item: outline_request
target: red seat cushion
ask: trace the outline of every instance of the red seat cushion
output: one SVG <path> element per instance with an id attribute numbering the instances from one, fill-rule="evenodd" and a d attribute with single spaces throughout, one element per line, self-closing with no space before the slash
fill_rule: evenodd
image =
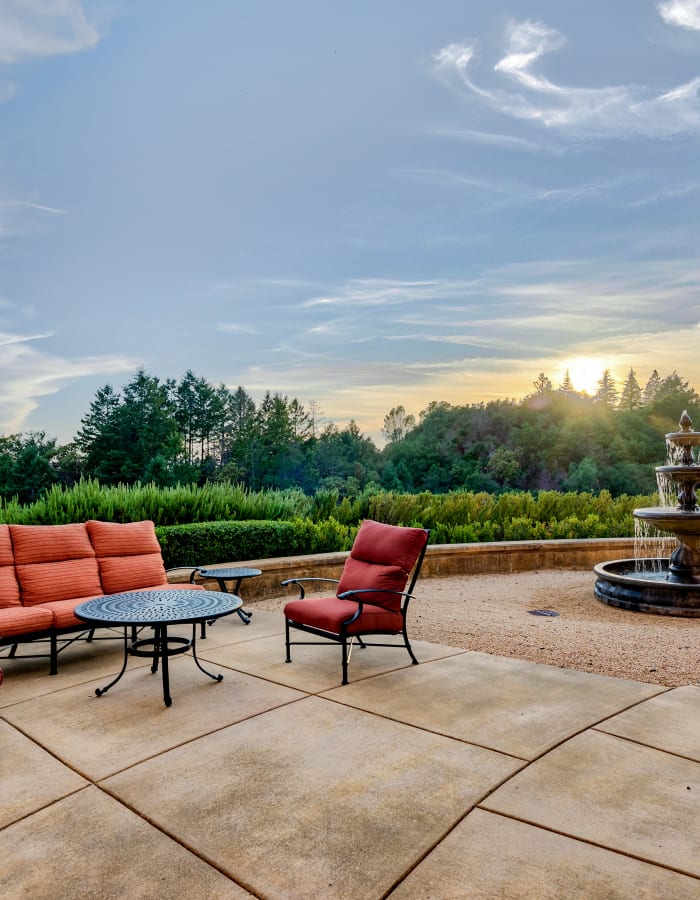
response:
<path id="1" fill-rule="evenodd" d="M 50 610 L 46 610 L 43 606 L 35 607 L 12 606 L 0 610 L 0 637 L 5 638 L 38 632 L 45 631 L 51 628 L 53 624 L 53 616 Z"/>
<path id="2" fill-rule="evenodd" d="M 352 617 L 358 608 L 358 603 L 348 600 L 342 600 L 336 597 L 324 598 L 299 599 L 288 602 L 283 609 L 286 619 L 336 634 L 340 633 L 342 622 Z M 361 615 L 347 629 L 348 634 L 362 634 L 368 632 L 382 631 L 394 634 L 402 632 L 403 624 L 401 613 L 388 610 L 380 606 L 364 603 Z"/>

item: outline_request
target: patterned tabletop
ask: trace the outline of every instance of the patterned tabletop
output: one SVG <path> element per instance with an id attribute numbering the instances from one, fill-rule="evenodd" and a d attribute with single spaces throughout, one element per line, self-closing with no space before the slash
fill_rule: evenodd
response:
<path id="1" fill-rule="evenodd" d="M 246 567 L 220 568 L 199 568 L 199 576 L 223 579 L 227 580 L 240 579 L 257 576 L 262 574 L 261 569 Z"/>
<path id="2" fill-rule="evenodd" d="M 87 622 L 98 622 L 104 625 L 143 625 L 205 621 L 235 612 L 242 606 L 242 601 L 237 595 L 215 591 L 175 590 L 147 590 L 108 595 L 86 601 L 75 608 L 75 616 Z"/>

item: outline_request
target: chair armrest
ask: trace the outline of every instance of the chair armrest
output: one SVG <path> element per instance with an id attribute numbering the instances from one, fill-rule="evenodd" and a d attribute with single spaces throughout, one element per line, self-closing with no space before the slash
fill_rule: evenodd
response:
<path id="1" fill-rule="evenodd" d="M 168 577 L 170 573 L 182 571 L 189 571 L 190 575 L 189 582 L 194 584 L 194 578 L 195 574 L 198 570 L 198 567 L 184 566 L 174 567 L 166 570 L 166 577 L 169 582 L 170 580 Z"/>
<path id="2" fill-rule="evenodd" d="M 411 600 L 415 595 L 395 590 L 378 588 L 379 589 L 366 588 L 368 589 L 357 589 L 349 590 L 337 595 L 339 599 L 354 599 L 354 596 L 358 594 L 370 594 L 374 593 L 387 594 L 392 594 L 403 597 Z M 359 599 L 357 602 L 361 602 Z"/>
<path id="3" fill-rule="evenodd" d="M 291 584 L 297 584 L 300 592 L 299 599 L 304 599 L 305 593 L 304 583 L 311 582 L 321 582 L 338 584 L 340 580 L 336 579 L 319 577 L 306 577 L 302 578 L 294 578 L 285 580 L 281 582 L 281 586 L 287 586 Z"/>

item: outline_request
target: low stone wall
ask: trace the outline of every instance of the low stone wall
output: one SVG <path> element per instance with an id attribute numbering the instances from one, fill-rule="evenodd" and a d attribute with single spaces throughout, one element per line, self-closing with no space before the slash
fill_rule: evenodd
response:
<path id="1" fill-rule="evenodd" d="M 504 542 L 465 544 L 431 545 L 427 548 L 421 578 L 508 573 L 546 569 L 591 570 L 596 563 L 634 557 L 634 540 L 630 538 Z M 262 570 L 262 576 L 244 581 L 240 592 L 246 601 L 296 594 L 296 589 L 290 590 L 281 586 L 281 581 L 293 577 L 315 577 L 338 578 L 349 553 L 344 552 L 257 560 L 242 560 L 216 564 L 222 567 L 237 566 L 253 567 Z M 216 581 L 203 582 L 208 589 L 218 590 Z M 188 576 L 183 576 L 179 581 L 186 581 Z"/>

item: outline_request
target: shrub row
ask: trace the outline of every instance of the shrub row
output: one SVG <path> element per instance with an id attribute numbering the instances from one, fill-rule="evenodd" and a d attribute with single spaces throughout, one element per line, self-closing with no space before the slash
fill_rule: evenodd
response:
<path id="1" fill-rule="evenodd" d="M 349 550 L 358 529 L 343 525 L 332 519 L 316 524 L 307 519 L 295 519 L 291 521 L 240 521 L 201 523 L 177 526 L 156 526 L 156 533 L 161 546 L 166 567 L 206 565 L 247 560 Z"/>

